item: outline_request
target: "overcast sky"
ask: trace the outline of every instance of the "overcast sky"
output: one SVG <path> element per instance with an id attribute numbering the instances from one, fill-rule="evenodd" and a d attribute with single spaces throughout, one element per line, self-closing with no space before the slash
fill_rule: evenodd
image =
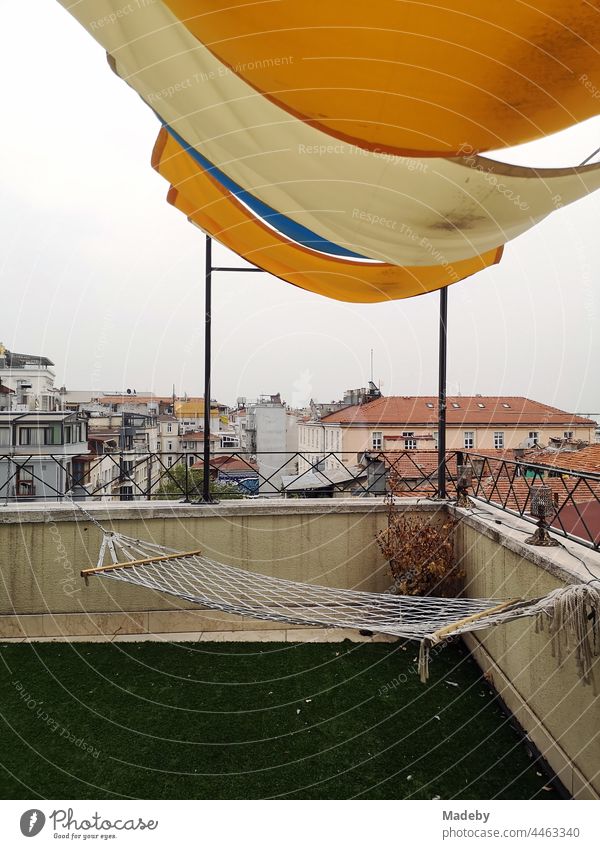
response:
<path id="1" fill-rule="evenodd" d="M 1 0 L 0 56 L 4 66 L 4 129 L 1 139 L 0 341 L 13 350 L 46 355 L 57 364 L 57 381 L 71 389 L 121 390 L 128 387 L 160 393 L 202 392 L 203 236 L 166 202 L 167 183 L 150 168 L 150 155 L 159 125 L 135 93 L 109 71 L 102 48 L 53 0 Z M 525 395 L 576 412 L 600 412 L 600 192 L 561 211 L 506 247 L 502 264 L 449 288 L 449 392 Z M 344 304 L 304 292 L 265 274 L 215 275 L 213 332 L 214 350 L 213 396 L 225 402 L 278 391 L 293 405 L 340 397 L 346 388 L 364 385 L 370 376 L 369 351 L 375 349 L 375 380 L 381 380 L 384 394 L 434 394 L 437 390 L 438 293 L 379 305 Z M 594 119 L 574 129 L 502 156 L 507 161 L 543 166 L 577 164 L 600 145 L 600 119 Z M 238 260 L 217 246 L 216 259 Z"/>

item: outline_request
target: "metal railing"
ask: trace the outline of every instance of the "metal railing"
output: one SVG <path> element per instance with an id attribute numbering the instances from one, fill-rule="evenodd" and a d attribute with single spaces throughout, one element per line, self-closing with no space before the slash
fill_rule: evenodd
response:
<path id="1" fill-rule="evenodd" d="M 546 519 L 551 532 L 586 545 L 595 550 L 600 550 L 600 473 L 573 471 L 559 465 L 538 464 L 527 458 L 511 460 L 470 452 L 454 452 L 454 464 L 446 463 L 447 475 L 455 493 L 457 487 L 459 467 L 468 466 L 472 472 L 472 482 L 468 493 L 469 499 L 489 504 L 529 522 L 537 523 L 538 519 L 532 515 L 532 500 L 535 489 L 543 484 L 551 489 L 554 508 L 552 514 Z"/>
<path id="2" fill-rule="evenodd" d="M 274 452 L 254 454 L 233 450 L 212 454 L 210 460 L 210 487 L 213 498 L 217 500 L 281 496 L 291 498 L 351 496 L 368 497 L 392 493 L 399 498 L 410 496 L 429 498 L 439 497 L 441 479 L 438 472 L 436 451 L 368 451 L 351 457 L 335 452 Z M 73 458 L 65 454 L 0 454 L 0 504 L 40 501 L 86 500 L 119 501 L 139 500 L 196 502 L 203 498 L 203 452 L 117 452 Z M 526 459 L 509 460 L 472 452 L 448 451 L 445 456 L 444 480 L 447 497 L 454 500 L 460 488 L 459 473 L 461 468 L 469 467 L 473 475 L 468 495 L 474 502 L 486 503 L 531 522 L 538 521 L 531 514 L 532 489 L 543 483 L 552 488 L 555 514 L 547 520 L 553 532 L 598 550 L 600 546 L 600 474 L 576 472 L 556 466 L 537 464 Z"/>

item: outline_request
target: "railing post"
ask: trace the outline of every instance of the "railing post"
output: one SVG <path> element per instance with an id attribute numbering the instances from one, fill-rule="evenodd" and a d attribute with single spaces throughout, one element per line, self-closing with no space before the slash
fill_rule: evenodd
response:
<path id="1" fill-rule="evenodd" d="M 447 496 L 446 485 L 446 385 L 447 361 L 447 314 L 448 294 L 447 287 L 440 289 L 439 343 L 439 379 L 438 402 L 438 478 L 437 497 L 444 500 Z"/>

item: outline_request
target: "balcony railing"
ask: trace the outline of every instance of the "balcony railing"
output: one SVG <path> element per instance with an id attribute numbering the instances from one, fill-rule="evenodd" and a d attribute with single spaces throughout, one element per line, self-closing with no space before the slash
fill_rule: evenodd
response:
<path id="1" fill-rule="evenodd" d="M 211 495 L 217 500 L 281 496 L 288 497 L 382 496 L 436 498 L 439 490 L 437 452 L 373 451 L 358 454 L 350 463 L 348 456 L 333 452 L 276 452 L 254 454 L 234 450 L 210 455 Z M 203 469 L 201 452 L 184 451 L 137 454 L 122 452 L 84 456 L 73 462 L 62 454 L 0 454 L 0 505 L 23 501 L 102 500 L 137 500 L 197 502 L 202 498 Z M 467 494 L 475 502 L 486 503 L 531 522 L 538 522 L 531 514 L 533 488 L 543 483 L 552 489 L 555 511 L 547 520 L 553 532 L 600 550 L 600 474 L 575 472 L 562 468 L 537 464 L 528 460 L 508 460 L 471 452 L 449 451 L 446 455 L 444 472 L 448 497 L 451 501 L 457 497 L 459 469 L 465 466 L 472 470 L 472 481 Z"/>

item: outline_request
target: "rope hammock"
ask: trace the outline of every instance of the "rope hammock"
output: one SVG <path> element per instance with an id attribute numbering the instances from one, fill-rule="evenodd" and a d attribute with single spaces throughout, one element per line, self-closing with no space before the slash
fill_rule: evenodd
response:
<path id="1" fill-rule="evenodd" d="M 593 661 L 600 648 L 600 591 L 587 582 L 557 589 L 543 597 L 528 600 L 518 599 L 509 600 L 410 596 L 339 589 L 287 580 L 244 570 L 217 562 L 196 551 L 182 553 L 166 547 L 102 529 L 103 535 L 97 566 L 80 572 L 87 582 L 91 575 L 123 582 L 166 593 L 209 609 L 297 625 L 369 630 L 420 642 L 419 669 L 422 682 L 428 680 L 429 648 L 449 637 L 478 630 L 525 617 L 535 617 L 538 628 L 547 628 L 553 643 L 553 652 L 562 663 L 562 649 L 573 644 L 580 675 L 585 683 L 590 683 Z"/>

